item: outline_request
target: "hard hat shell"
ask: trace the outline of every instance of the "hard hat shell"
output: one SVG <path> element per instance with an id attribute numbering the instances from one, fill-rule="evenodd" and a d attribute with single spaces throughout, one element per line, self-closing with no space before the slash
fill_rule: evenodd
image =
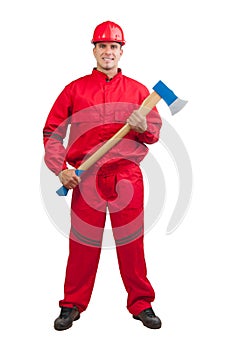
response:
<path id="1" fill-rule="evenodd" d="M 110 21 L 107 21 L 100 24 L 95 28 L 93 36 L 92 43 L 103 42 L 117 42 L 121 44 L 123 46 L 125 43 L 124 34 L 122 29 L 119 25 L 115 23 Z"/>

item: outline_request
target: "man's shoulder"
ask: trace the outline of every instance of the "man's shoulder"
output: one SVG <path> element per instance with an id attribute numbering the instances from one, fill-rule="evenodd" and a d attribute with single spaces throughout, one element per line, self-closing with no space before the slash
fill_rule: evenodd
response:
<path id="1" fill-rule="evenodd" d="M 148 91 L 147 87 L 140 82 L 130 77 L 124 75 L 122 76 L 124 80 L 133 86 L 139 88 L 143 90 Z"/>

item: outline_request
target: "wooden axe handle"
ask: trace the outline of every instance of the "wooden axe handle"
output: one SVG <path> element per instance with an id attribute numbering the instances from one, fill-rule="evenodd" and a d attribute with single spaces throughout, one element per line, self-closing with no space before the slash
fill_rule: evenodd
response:
<path id="1" fill-rule="evenodd" d="M 115 145 L 128 133 L 131 129 L 128 123 L 126 123 L 114 136 L 107 141 L 95 152 L 80 165 L 78 169 L 75 171 L 78 176 L 82 174 L 82 172 L 88 169 L 95 163 L 104 155 Z M 145 118 L 147 115 L 158 102 L 159 102 L 161 98 L 154 90 L 143 102 L 138 110 Z M 56 191 L 59 196 L 66 196 L 68 192 L 68 190 L 66 187 L 62 186 L 61 188 Z"/>
<path id="2" fill-rule="evenodd" d="M 84 171 L 88 169 L 95 163 L 104 155 L 123 138 L 131 129 L 128 123 L 126 123 L 120 130 L 107 141 L 93 154 L 85 161 L 79 166 L 78 170 Z M 159 101 L 161 98 L 156 92 L 152 92 L 143 102 L 140 107 L 138 111 L 145 117 Z"/>

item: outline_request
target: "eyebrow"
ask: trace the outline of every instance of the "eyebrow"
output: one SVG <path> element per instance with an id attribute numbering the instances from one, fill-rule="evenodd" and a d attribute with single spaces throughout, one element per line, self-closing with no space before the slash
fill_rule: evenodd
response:
<path id="1" fill-rule="evenodd" d="M 118 48 L 117 44 L 111 44 L 110 46 L 113 48 Z M 99 46 L 102 47 L 106 47 L 107 44 L 99 43 Z"/>

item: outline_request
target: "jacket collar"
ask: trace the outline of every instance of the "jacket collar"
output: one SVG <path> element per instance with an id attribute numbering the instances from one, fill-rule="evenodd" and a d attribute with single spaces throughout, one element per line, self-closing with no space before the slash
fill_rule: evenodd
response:
<path id="1" fill-rule="evenodd" d="M 108 76 L 102 72 L 98 70 L 96 69 L 98 68 L 94 68 L 92 72 L 93 77 L 97 78 L 99 80 L 105 81 L 105 82 L 118 80 L 119 79 L 122 77 L 122 72 L 120 68 L 118 68 L 118 72 L 117 75 L 115 75 L 112 79 L 108 80 Z"/>

